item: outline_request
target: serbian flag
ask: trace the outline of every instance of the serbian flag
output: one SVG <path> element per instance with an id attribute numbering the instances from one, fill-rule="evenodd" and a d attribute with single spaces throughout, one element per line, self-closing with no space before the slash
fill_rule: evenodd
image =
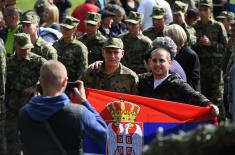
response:
<path id="1" fill-rule="evenodd" d="M 108 129 L 108 138 L 105 144 L 96 143 L 87 137 L 85 137 L 83 146 L 85 154 L 105 154 L 114 155 L 118 154 L 123 155 L 138 155 L 142 154 L 143 146 L 151 143 L 156 136 L 157 132 L 161 129 L 165 135 L 173 133 L 177 133 L 181 130 L 186 131 L 192 130 L 201 124 L 217 124 L 217 118 L 211 115 L 211 109 L 208 107 L 202 107 L 156 99 L 119 93 L 93 89 L 86 89 L 87 99 L 96 109 L 107 123 Z"/>

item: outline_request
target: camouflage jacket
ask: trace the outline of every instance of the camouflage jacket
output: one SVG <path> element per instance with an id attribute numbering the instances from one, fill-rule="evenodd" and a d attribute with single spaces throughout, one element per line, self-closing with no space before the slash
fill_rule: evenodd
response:
<path id="1" fill-rule="evenodd" d="M 10 57 L 9 58 L 7 61 L 7 75 L 6 88 L 6 92 L 9 93 L 12 91 L 22 92 L 25 89 L 31 87 L 36 87 L 38 80 L 40 72 L 40 69 L 42 65 L 46 60 L 40 56 L 37 55 L 31 52 L 30 51 L 25 59 L 18 58 L 17 54 L 16 54 Z"/>
<path id="2" fill-rule="evenodd" d="M 192 46 L 196 44 L 197 41 L 196 32 L 194 28 L 194 27 L 187 25 L 189 24 L 184 23 L 184 24 L 179 25 L 185 30 L 187 37 L 188 46 L 192 47 Z"/>
<path id="3" fill-rule="evenodd" d="M 132 37 L 127 33 L 120 35 L 121 40 L 122 39 L 124 46 L 125 53 L 122 61 L 124 65 L 131 69 L 137 73 L 142 73 L 146 71 L 146 69 L 144 65 L 144 61 L 143 59 L 144 53 L 151 49 L 152 47 L 152 41 L 147 37 L 142 34 L 142 32 L 141 32 L 134 38 Z"/>
<path id="4" fill-rule="evenodd" d="M 99 60 L 103 60 L 102 53 L 102 49 L 104 42 L 108 39 L 104 36 L 98 31 L 95 38 L 88 38 L 86 34 L 84 35 L 80 38 L 78 39 L 82 42 L 87 46 L 88 50 L 88 64 L 90 64 L 94 62 Z"/>
<path id="5" fill-rule="evenodd" d="M 156 37 L 163 37 L 163 31 L 160 32 L 156 32 L 153 27 L 151 27 L 143 31 L 143 35 L 147 36 L 149 38 L 153 41 Z"/>
<path id="6" fill-rule="evenodd" d="M 224 54 L 225 48 L 226 43 L 227 45 L 227 40 L 228 40 L 226 31 L 222 23 L 220 23 L 214 20 L 210 20 L 208 23 L 204 24 L 199 20 L 195 25 L 194 27 L 196 31 L 196 35 L 197 39 L 198 39 L 204 35 L 206 35 L 210 40 L 212 44 L 211 46 L 202 46 L 197 42 L 194 47 L 195 51 L 197 52 L 200 58 L 204 57 L 205 58 L 209 58 L 213 57 L 222 58 Z"/>
<path id="7" fill-rule="evenodd" d="M 109 75 L 107 75 L 104 71 L 104 65 L 103 63 L 100 69 L 88 70 L 84 78 L 85 86 L 87 87 L 104 90 L 110 91 L 117 92 L 132 94 L 137 94 L 138 77 L 136 73 L 128 68 L 124 66 L 120 63 L 119 67 L 113 74 Z"/>
<path id="8" fill-rule="evenodd" d="M 58 56 L 58 60 L 62 62 L 65 66 L 67 70 L 68 74 L 69 81 L 75 81 L 81 78 L 83 74 L 86 70 L 88 66 L 88 53 L 87 48 L 83 43 L 79 41 L 75 38 L 72 42 L 68 43 L 64 43 L 63 38 L 53 44 L 53 45 L 57 51 Z"/>
<path id="9" fill-rule="evenodd" d="M 43 39 L 44 38 L 39 37 L 34 45 L 34 49 L 33 47 L 31 51 L 36 54 L 40 56 L 41 56 L 47 60 L 54 59 L 52 60 L 57 60 L 57 52 L 54 47 L 53 47 L 45 42 Z"/>

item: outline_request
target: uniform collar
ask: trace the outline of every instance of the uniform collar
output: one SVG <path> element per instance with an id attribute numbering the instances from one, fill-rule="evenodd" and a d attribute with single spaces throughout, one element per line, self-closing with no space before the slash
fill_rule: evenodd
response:
<path id="1" fill-rule="evenodd" d="M 119 65 L 117 69 L 111 74 L 109 75 L 105 73 L 105 64 L 103 63 L 101 67 L 100 73 L 102 74 L 100 75 L 109 76 L 110 76 L 122 74 L 122 69 L 123 67 L 121 63 L 119 63 Z"/>
<path id="2" fill-rule="evenodd" d="M 139 30 L 139 33 L 135 36 L 137 37 L 133 37 L 136 38 L 141 39 L 143 35 L 141 30 L 140 32 Z M 128 37 L 131 38 L 134 38 L 132 37 L 130 36 L 128 32 Z"/>

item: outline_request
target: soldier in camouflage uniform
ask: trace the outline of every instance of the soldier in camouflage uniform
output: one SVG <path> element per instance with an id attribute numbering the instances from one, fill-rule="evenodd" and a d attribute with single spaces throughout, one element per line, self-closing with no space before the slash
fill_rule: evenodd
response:
<path id="1" fill-rule="evenodd" d="M 121 64 L 120 62 L 124 54 L 123 45 L 123 43 L 121 39 L 117 38 L 109 38 L 105 43 L 103 48 L 102 50 L 102 54 L 104 58 L 104 62 L 99 69 L 89 69 L 84 79 L 86 87 L 87 86 L 88 87 L 105 90 L 124 93 L 133 94 L 137 94 L 138 77 L 136 73 L 130 69 Z"/>
<path id="2" fill-rule="evenodd" d="M 5 100 L 5 89 L 6 71 L 6 52 L 4 47 L 1 43 L 0 46 L 0 153 L 1 155 L 5 155 L 6 153 L 6 146 L 5 129 L 4 131 L 5 126 L 6 112 L 4 98 Z"/>
<path id="3" fill-rule="evenodd" d="M 159 6 L 155 6 L 154 8 L 153 6 L 153 10 L 151 15 L 152 19 L 152 23 L 153 23 L 152 27 L 149 28 L 143 31 L 143 34 L 149 38 L 153 41 L 156 37 L 163 37 L 163 30 L 166 24 L 167 19 L 165 11 L 163 7 Z"/>
<path id="4" fill-rule="evenodd" d="M 216 20 L 222 23 L 223 23 L 224 26 L 227 32 L 228 36 L 230 36 L 231 24 L 229 23 L 233 20 L 234 20 L 235 15 L 234 14 L 233 12 L 227 11 L 222 11 L 216 18 Z"/>
<path id="5" fill-rule="evenodd" d="M 195 45 L 195 50 L 198 54 L 200 59 L 201 67 L 201 83 L 202 93 L 214 103 L 216 104 L 221 103 L 222 98 L 223 94 L 223 81 L 222 62 L 222 58 L 224 54 L 225 48 L 226 43 L 227 45 L 227 34 L 224 26 L 220 23 L 216 21 L 211 18 L 212 14 L 212 0 L 201 0 L 199 3 L 199 9 L 200 19 L 195 25 L 196 35 L 198 39 L 197 43 Z"/>
<path id="6" fill-rule="evenodd" d="M 67 16 L 62 24 L 60 24 L 62 33 L 63 34 L 62 38 L 53 44 L 53 45 L 57 51 L 58 55 L 58 60 L 62 62 L 65 66 L 68 72 L 68 80 L 71 81 L 75 81 L 79 79 L 81 79 L 81 77 L 86 70 L 88 66 L 88 52 L 87 48 L 83 43 L 76 39 L 75 32 L 76 34 L 76 29 L 80 21 L 77 19 L 70 16 Z"/>
<path id="7" fill-rule="evenodd" d="M 188 7 L 188 4 L 184 3 L 180 1 L 175 1 L 175 3 L 173 9 L 173 23 L 176 24 L 180 25 L 185 31 L 187 35 L 187 41 L 189 46 L 191 47 L 195 44 L 196 44 L 197 39 L 196 38 L 196 33 L 195 29 L 191 26 L 188 25 L 185 20 L 185 15 L 187 11 Z"/>
<path id="8" fill-rule="evenodd" d="M 107 39 L 107 38 L 101 34 L 98 29 L 99 29 L 101 18 L 101 14 L 93 12 L 88 12 L 88 14 L 84 22 L 85 22 L 86 28 L 86 33 L 81 37 L 78 39 L 82 42 L 87 46 L 88 50 L 88 62 L 89 64 L 94 62 L 95 61 L 104 59 L 102 57 L 101 51 L 104 43 Z"/>
<path id="9" fill-rule="evenodd" d="M 19 33 L 14 35 L 14 46 L 16 50 L 15 52 L 16 54 L 10 57 L 7 62 L 7 70 L 6 93 L 6 99 L 7 117 L 6 126 L 7 146 L 7 150 L 9 155 L 16 155 L 20 154 L 20 149 L 19 144 L 17 119 L 19 110 L 24 104 L 28 100 L 37 93 L 36 88 L 38 81 L 40 69 L 42 65 L 46 60 L 40 56 L 37 55 L 31 52 L 33 45 L 30 40 L 30 35 L 23 33 Z"/>
<path id="10" fill-rule="evenodd" d="M 143 35 L 140 29 L 141 25 L 142 15 L 136 12 L 131 11 L 129 14 L 128 18 L 125 20 L 127 24 L 128 30 L 128 32 L 119 36 L 122 40 L 124 44 L 125 56 L 124 54 L 123 60 L 123 64 L 131 69 L 137 73 L 142 73 L 146 72 L 146 69 L 144 65 L 144 53 L 151 49 L 152 47 L 152 41 L 147 37 Z"/>
<path id="11" fill-rule="evenodd" d="M 36 54 L 39 55 L 48 60 L 52 59 L 57 60 L 57 52 L 54 47 L 53 47 L 44 41 L 43 38 L 38 35 L 39 25 L 38 26 L 39 18 L 39 17 L 35 15 L 27 15 L 26 13 L 26 15 L 22 17 L 21 22 L 23 28 L 23 32 L 29 34 L 32 42 L 34 46 L 31 51 Z"/>

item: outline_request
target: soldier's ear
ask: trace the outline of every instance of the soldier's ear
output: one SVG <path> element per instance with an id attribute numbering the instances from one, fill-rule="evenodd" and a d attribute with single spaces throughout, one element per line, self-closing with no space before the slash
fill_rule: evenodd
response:
<path id="1" fill-rule="evenodd" d="M 124 53 L 125 51 L 122 49 L 122 59 L 124 55 Z"/>

